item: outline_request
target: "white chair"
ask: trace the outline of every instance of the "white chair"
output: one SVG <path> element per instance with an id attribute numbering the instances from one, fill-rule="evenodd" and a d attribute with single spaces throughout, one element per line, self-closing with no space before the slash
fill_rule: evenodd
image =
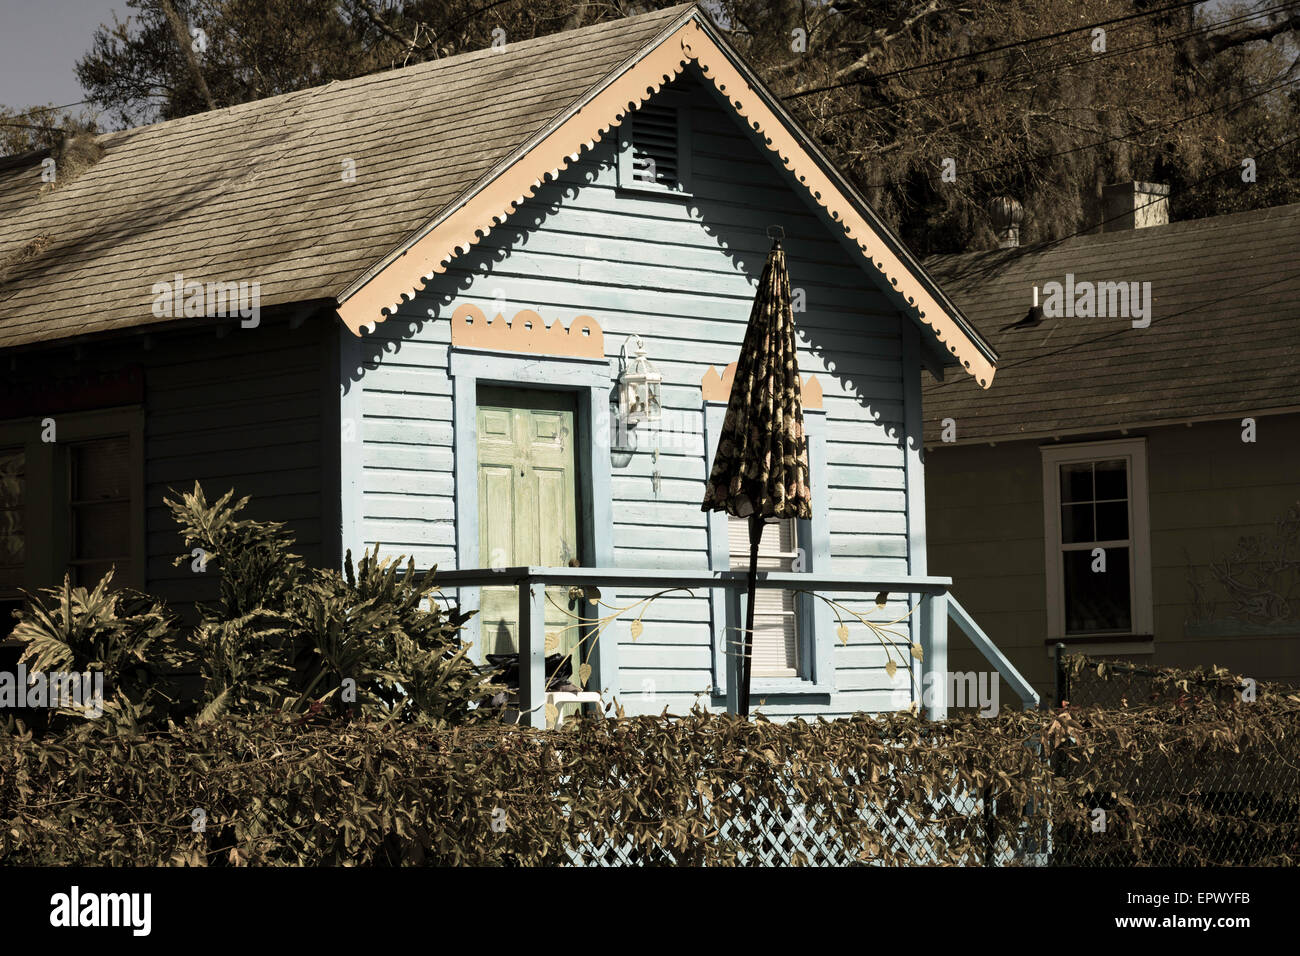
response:
<path id="1" fill-rule="evenodd" d="M 563 719 L 558 710 L 559 705 L 567 703 L 592 703 L 599 704 L 602 700 L 600 692 L 583 691 L 585 692 L 547 692 L 546 697 L 546 704 L 557 707 L 557 715 L 555 729 L 558 729 Z"/>

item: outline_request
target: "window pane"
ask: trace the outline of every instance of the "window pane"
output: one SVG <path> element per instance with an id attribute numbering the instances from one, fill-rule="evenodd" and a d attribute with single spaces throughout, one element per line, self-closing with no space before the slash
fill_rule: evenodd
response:
<path id="1" fill-rule="evenodd" d="M 1093 500 L 1093 490 L 1092 463 L 1083 463 L 1065 464 L 1060 467 L 1061 502 L 1087 502 Z"/>
<path id="2" fill-rule="evenodd" d="M 125 436 L 76 444 L 69 449 L 70 482 L 69 493 L 70 500 L 69 557 L 74 580 L 87 588 L 97 583 L 112 565 L 117 565 L 114 582 L 118 586 L 126 583 L 129 575 L 128 559 L 131 552 L 130 466 L 129 441 Z"/>
<path id="3" fill-rule="evenodd" d="M 1128 632 L 1131 628 L 1131 600 L 1129 580 L 1129 548 L 1106 548 L 1106 572 L 1092 572 L 1093 557 L 1091 551 L 1075 551 L 1063 552 L 1065 599 L 1065 625 L 1067 633 L 1113 630 Z"/>
<path id="4" fill-rule="evenodd" d="M 1095 482 L 1096 500 L 1100 501 L 1107 500 L 1128 499 L 1127 475 L 1127 461 L 1122 459 L 1098 461 L 1095 466 Z"/>
<path id="5" fill-rule="evenodd" d="M 112 503 L 76 506 L 73 510 L 73 559 L 123 558 L 129 555 L 129 502 L 116 502 Z"/>
<path id="6" fill-rule="evenodd" d="M 1062 506 L 1062 517 L 1061 524 L 1062 544 L 1078 543 L 1096 540 L 1093 536 L 1094 532 L 1094 506 L 1090 504 L 1080 504 L 1070 505 Z"/>
<path id="7" fill-rule="evenodd" d="M 25 540 L 21 511 L 0 511 L 0 587 L 21 587 L 24 583 L 25 549 Z"/>
<path id="8" fill-rule="evenodd" d="M 1128 529 L 1128 506 L 1126 501 L 1118 502 L 1104 502 L 1096 505 L 1097 541 L 1127 540 L 1129 536 Z"/>
<path id="9" fill-rule="evenodd" d="M 766 524 L 760 541 L 758 569 L 792 571 L 794 558 L 797 554 L 797 525 L 795 519 L 771 519 Z M 728 529 L 730 557 L 730 565 L 733 570 L 749 570 L 749 519 L 728 516 L 729 524 Z"/>
<path id="10" fill-rule="evenodd" d="M 123 499 L 129 497 L 129 442 L 125 437 L 74 445 L 71 450 L 72 478 L 72 497 L 74 501 L 109 499 Z"/>
<path id="11" fill-rule="evenodd" d="M 0 453 L 0 587 L 14 587 L 24 585 L 23 572 L 25 557 L 25 533 L 23 522 L 25 495 L 25 451 L 21 449 L 2 449 Z"/>
<path id="12" fill-rule="evenodd" d="M 93 589 L 100 581 L 110 568 L 115 568 L 112 587 L 118 587 L 122 585 L 129 579 L 130 571 L 129 561 L 117 561 L 115 562 L 100 562 L 82 565 L 75 565 L 70 569 L 73 585 Z"/>
<path id="13" fill-rule="evenodd" d="M 756 595 L 751 677 L 799 677 L 798 644 L 795 595 L 791 592 L 760 588 Z M 769 519 L 764 529 L 759 548 L 758 570 L 792 571 L 798 547 L 796 519 Z M 749 570 L 749 519 L 729 516 L 728 531 L 731 569 Z"/>

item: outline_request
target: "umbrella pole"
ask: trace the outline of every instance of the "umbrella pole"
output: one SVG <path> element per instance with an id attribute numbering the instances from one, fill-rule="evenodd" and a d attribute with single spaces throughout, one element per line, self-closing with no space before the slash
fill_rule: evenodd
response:
<path id="1" fill-rule="evenodd" d="M 755 511 L 749 517 L 750 547 L 750 561 L 748 577 L 748 598 L 746 606 L 746 624 L 742 641 L 742 652 L 740 672 L 741 682 L 739 698 L 739 711 L 741 716 L 747 718 L 749 714 L 754 625 L 758 551 L 765 523 L 763 516 Z"/>

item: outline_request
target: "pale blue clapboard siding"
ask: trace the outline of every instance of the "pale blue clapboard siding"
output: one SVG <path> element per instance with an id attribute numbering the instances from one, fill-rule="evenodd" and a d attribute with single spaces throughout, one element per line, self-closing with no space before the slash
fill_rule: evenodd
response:
<path id="1" fill-rule="evenodd" d="M 456 262 L 363 343 L 360 537 L 389 553 L 414 555 L 420 565 L 454 566 L 456 549 L 452 379 L 448 372 L 449 317 L 458 304 L 475 303 L 490 316 L 533 308 L 548 321 L 590 313 L 604 327 L 607 356 L 614 357 L 629 333 L 639 333 L 664 377 L 665 420 L 659 428 L 638 428 L 637 451 L 612 473 L 614 563 L 623 567 L 707 568 L 709 534 L 699 503 L 710 455 L 702 439 L 700 380 L 709 364 L 720 369 L 736 357 L 769 242 L 764 231 L 773 222 L 785 227 L 792 285 L 806 295 L 807 311 L 797 314 L 803 375 L 816 374 L 825 393 L 827 501 L 832 571 L 870 575 L 908 572 L 907 468 L 903 446 L 905 374 L 901 316 L 806 199 L 704 90 L 698 90 L 692 111 L 692 199 L 674 199 L 617 189 L 616 139 L 611 135 Z M 620 699 L 629 714 L 724 704 L 708 692 L 713 679 L 709 604 L 704 595 L 660 597 L 644 614 L 644 633 L 634 642 L 621 620 L 602 639 L 619 641 Z M 889 708 L 891 687 L 878 641 L 854 621 L 847 647 L 834 640 L 835 695 L 772 697 L 761 708 L 772 715 L 848 713 Z M 905 596 L 892 594 L 884 615 L 906 614 Z M 870 595 L 844 599 L 861 613 L 875 609 Z M 618 605 L 629 605 L 647 593 L 633 590 L 615 596 Z M 659 486 L 652 481 L 657 446 Z M 900 652 L 906 658 L 906 624 Z"/>

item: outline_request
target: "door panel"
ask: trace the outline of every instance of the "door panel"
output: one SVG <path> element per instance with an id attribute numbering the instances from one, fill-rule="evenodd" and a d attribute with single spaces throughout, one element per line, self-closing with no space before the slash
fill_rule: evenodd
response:
<path id="1" fill-rule="evenodd" d="M 487 566 L 565 565 L 579 556 L 575 408 L 571 393 L 483 387 L 478 395 L 480 558 Z M 517 591 L 512 588 L 483 588 L 481 600 L 482 653 L 508 653 L 517 651 Z M 561 653 L 571 653 L 577 644 L 577 629 L 565 627 L 574 622 L 566 614 L 567 588 L 547 588 L 546 631 L 559 637 Z M 579 660 L 572 660 L 575 676 Z"/>

